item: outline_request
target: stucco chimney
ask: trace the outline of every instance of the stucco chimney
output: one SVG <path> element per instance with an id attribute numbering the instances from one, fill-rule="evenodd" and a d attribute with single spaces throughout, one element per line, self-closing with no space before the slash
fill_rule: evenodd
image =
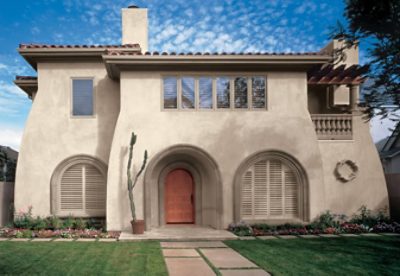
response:
<path id="1" fill-rule="evenodd" d="M 122 9 L 122 44 L 132 44 L 139 43 L 142 51 L 143 52 L 148 51 L 148 22 L 147 9 L 143 8 L 139 8 L 133 5 Z"/>

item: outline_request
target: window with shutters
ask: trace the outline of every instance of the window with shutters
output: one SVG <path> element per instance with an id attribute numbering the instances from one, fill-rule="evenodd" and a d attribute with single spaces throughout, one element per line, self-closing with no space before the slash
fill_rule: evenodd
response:
<path id="1" fill-rule="evenodd" d="M 82 157 L 87 160 L 80 160 L 77 157 L 67 161 L 63 166 L 59 166 L 55 173 L 52 185 L 52 190 L 53 214 L 60 216 L 66 216 L 71 215 L 83 217 L 100 217 L 105 216 L 106 204 L 106 173 L 104 165 L 89 157 Z"/>
<path id="2" fill-rule="evenodd" d="M 93 79 L 72 79 L 72 116 L 78 116 L 82 117 L 89 116 L 94 116 L 94 94 Z"/>
<path id="3" fill-rule="evenodd" d="M 266 76 L 228 76 L 230 75 L 214 76 L 180 76 L 163 76 L 162 99 L 163 110 L 267 110 L 266 89 Z"/>
<path id="4" fill-rule="evenodd" d="M 244 173 L 241 180 L 240 195 L 241 202 L 240 209 L 241 219 L 248 220 L 283 219 L 295 219 L 300 217 L 301 210 L 300 182 L 294 170 L 287 164 L 280 159 L 271 158 L 258 161 L 252 164 Z"/>

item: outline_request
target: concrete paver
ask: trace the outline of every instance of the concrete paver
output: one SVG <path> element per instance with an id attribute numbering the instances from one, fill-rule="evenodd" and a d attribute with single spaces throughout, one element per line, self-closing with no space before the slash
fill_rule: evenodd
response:
<path id="1" fill-rule="evenodd" d="M 314 235 L 299 235 L 300 239 L 301 238 L 307 239 L 320 238 L 320 236 Z"/>
<path id="2" fill-rule="evenodd" d="M 400 234 L 396 233 L 383 233 L 380 235 L 389 236 L 400 236 Z"/>
<path id="3" fill-rule="evenodd" d="M 115 242 L 118 240 L 114 238 L 101 238 L 97 241 L 102 242 Z"/>
<path id="4" fill-rule="evenodd" d="M 0 241 L 8 241 L 10 239 L 8 238 L 0 238 Z"/>
<path id="5" fill-rule="evenodd" d="M 170 276 L 188 276 L 186 275 L 195 276 L 203 276 L 216 275 L 213 271 L 208 265 L 203 258 L 165 258 L 166 265 Z"/>
<path id="6" fill-rule="evenodd" d="M 345 237 L 359 237 L 359 235 L 353 234 L 340 234 L 340 236 Z"/>
<path id="7" fill-rule="evenodd" d="M 199 253 L 194 249 L 162 249 L 163 256 L 166 257 L 200 257 Z"/>
<path id="8" fill-rule="evenodd" d="M 242 236 L 244 237 L 239 237 L 239 240 L 255 240 L 256 238 L 252 236 Z"/>
<path id="9" fill-rule="evenodd" d="M 97 239 L 89 238 L 79 238 L 75 241 L 82 242 L 95 242 L 96 240 Z"/>
<path id="10" fill-rule="evenodd" d="M 275 236 L 258 236 L 259 239 L 266 240 L 270 240 L 277 239 L 277 237 Z"/>
<path id="11" fill-rule="evenodd" d="M 319 234 L 319 236 L 327 238 L 336 238 L 341 237 L 335 234 Z"/>
<path id="12" fill-rule="evenodd" d="M 9 241 L 24 241 L 24 242 L 32 240 L 29 238 L 14 238 Z"/>
<path id="13" fill-rule="evenodd" d="M 160 243 L 162 248 L 224 248 L 228 247 L 225 244 L 220 241 L 201 241 L 197 242 L 162 242 Z"/>
<path id="14" fill-rule="evenodd" d="M 381 235 L 374 233 L 363 233 L 359 235 L 362 235 L 360 236 L 374 237 L 378 237 Z"/>
<path id="15" fill-rule="evenodd" d="M 257 267 L 256 265 L 232 249 L 230 248 L 212 248 L 208 249 L 199 249 L 204 255 L 215 267 L 220 268 L 248 268 Z"/>
<path id="16" fill-rule="evenodd" d="M 74 239 L 70 238 L 60 238 L 53 240 L 56 242 L 71 242 L 76 241 Z"/>
<path id="17" fill-rule="evenodd" d="M 277 236 L 281 239 L 295 239 L 298 237 L 294 235 L 279 235 L 281 236 Z"/>
<path id="18" fill-rule="evenodd" d="M 233 270 L 220 270 L 222 276 L 268 276 L 271 275 L 267 272 L 263 270 L 259 269 L 237 269 Z"/>
<path id="19" fill-rule="evenodd" d="M 54 240 L 51 238 L 36 238 L 31 240 L 33 242 L 48 242 Z"/>

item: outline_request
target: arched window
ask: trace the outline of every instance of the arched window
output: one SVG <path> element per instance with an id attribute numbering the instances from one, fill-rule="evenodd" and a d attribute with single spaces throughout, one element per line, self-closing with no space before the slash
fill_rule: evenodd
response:
<path id="1" fill-rule="evenodd" d="M 240 219 L 249 221 L 266 220 L 303 220 L 304 208 L 304 180 L 298 168 L 289 160 L 278 154 L 267 154 L 269 153 L 253 158 L 245 166 L 239 179 L 240 183 L 239 191 L 240 195 Z"/>
<path id="2" fill-rule="evenodd" d="M 52 180 L 52 210 L 54 215 L 61 216 L 66 216 L 71 215 L 81 217 L 100 217 L 105 216 L 106 204 L 106 166 L 99 161 L 91 157 L 85 156 L 76 156 L 65 161 L 57 167 Z"/>

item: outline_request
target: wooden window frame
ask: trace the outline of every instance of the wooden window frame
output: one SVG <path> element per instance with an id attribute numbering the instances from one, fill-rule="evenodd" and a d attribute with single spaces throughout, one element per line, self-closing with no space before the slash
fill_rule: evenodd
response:
<path id="1" fill-rule="evenodd" d="M 170 73 L 161 74 L 161 85 L 160 89 L 161 98 L 160 103 L 161 107 L 161 111 L 174 112 L 191 112 L 198 111 L 202 112 L 229 111 L 236 111 L 240 112 L 251 111 L 269 111 L 268 92 L 268 74 L 256 72 L 252 73 L 223 73 L 225 72 L 210 74 L 204 74 L 196 72 L 189 72 L 185 73 L 168 74 Z M 177 108 L 164 108 L 164 78 L 173 77 L 177 79 Z M 234 103 L 234 80 L 238 77 L 243 77 L 247 78 L 247 108 L 235 108 Z M 182 108 L 182 104 L 181 100 L 182 96 L 182 78 L 184 77 L 194 78 L 195 82 L 195 92 L 194 90 L 195 97 L 194 108 Z M 217 103 L 217 78 L 221 78 L 224 77 L 229 78 L 230 84 L 230 104 L 229 108 L 218 108 Z M 212 81 L 212 108 L 200 108 L 199 103 L 199 78 L 210 78 Z M 264 94 L 265 106 L 261 108 L 254 108 L 252 100 L 252 77 L 263 77 L 265 82 L 265 90 Z"/>

